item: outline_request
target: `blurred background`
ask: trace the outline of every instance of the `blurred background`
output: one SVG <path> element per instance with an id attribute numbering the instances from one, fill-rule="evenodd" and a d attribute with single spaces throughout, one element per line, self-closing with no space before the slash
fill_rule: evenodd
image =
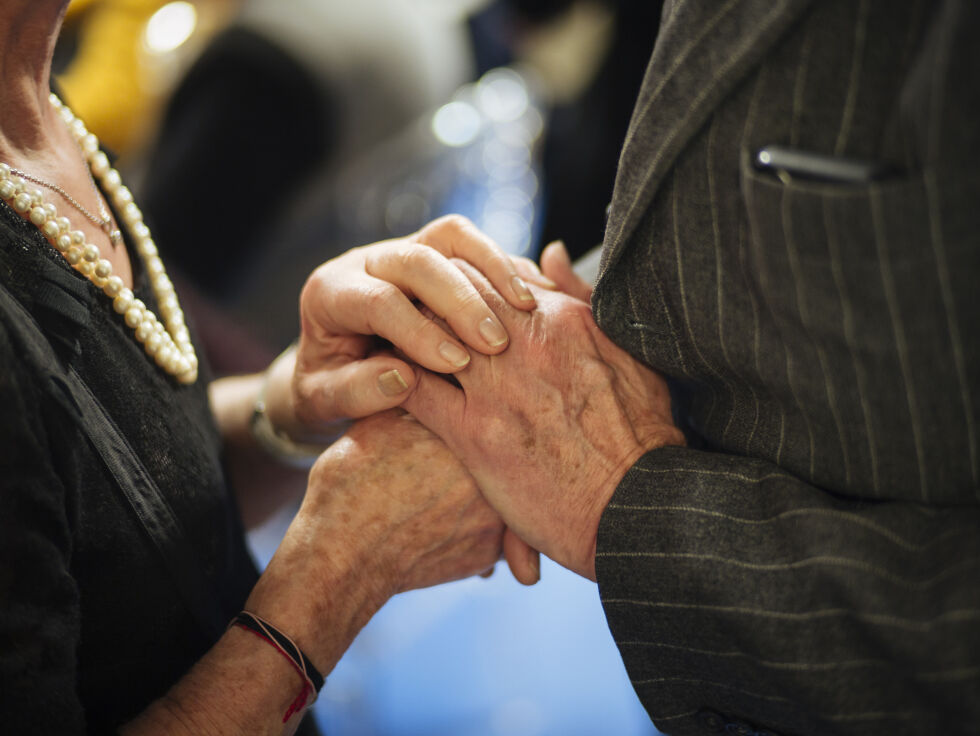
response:
<path id="1" fill-rule="evenodd" d="M 408 234 L 435 217 L 454 212 L 468 216 L 510 253 L 536 258 L 543 244 L 561 238 L 575 258 L 601 243 L 619 150 L 659 24 L 661 3 L 650 0 L 199 0 L 72 0 L 56 58 L 56 81 L 62 96 L 116 158 L 116 165 L 134 191 L 203 344 L 199 347 L 218 375 L 261 369 L 297 335 L 297 295 L 313 267 L 355 245 Z M 539 585 L 524 589 L 502 566 L 490 579 L 474 579 L 396 597 L 369 623 L 328 680 L 314 713 L 326 734 L 521 736 L 657 734 L 634 694 L 604 620 L 595 585 L 545 560 Z M 291 518 L 286 512 L 250 535 L 258 563 L 266 563 Z"/>

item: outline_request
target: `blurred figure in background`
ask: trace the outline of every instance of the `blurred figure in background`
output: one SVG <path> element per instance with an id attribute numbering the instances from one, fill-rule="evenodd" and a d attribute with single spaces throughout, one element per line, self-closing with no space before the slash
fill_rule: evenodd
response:
<path id="1" fill-rule="evenodd" d="M 244 3 L 232 23 L 215 37 L 185 76 L 169 104 L 146 168 L 142 197 L 149 217 L 158 224 L 158 239 L 167 249 L 176 268 L 197 291 L 208 295 L 196 302 L 217 372 L 251 368 L 252 359 L 260 364 L 282 345 L 267 345 L 221 316 L 221 305 L 228 302 L 261 252 L 277 248 L 284 239 L 283 221 L 314 179 L 353 160 L 450 95 L 472 72 L 464 29 L 423 3 L 400 0 L 366 0 L 355 4 L 325 0 L 251 0 Z M 234 269 L 223 258 L 232 249 L 236 255 Z M 219 356 L 235 356 L 233 365 L 222 363 Z M 329 251 L 315 254 L 318 261 L 331 256 Z M 236 349 L 226 350 L 230 338 Z"/>
<path id="2" fill-rule="evenodd" d="M 511 56 L 533 68 L 541 79 L 543 90 L 550 104 L 544 134 L 542 167 L 545 184 L 540 242 L 562 239 L 573 259 L 601 244 L 620 151 L 640 85 L 659 28 L 662 0 L 500 0 L 481 12 L 481 55 L 496 64 L 502 59 L 501 46 L 508 47 Z"/>

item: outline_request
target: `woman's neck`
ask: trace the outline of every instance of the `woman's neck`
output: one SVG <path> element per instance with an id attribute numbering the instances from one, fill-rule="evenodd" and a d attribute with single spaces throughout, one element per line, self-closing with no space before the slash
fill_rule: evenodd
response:
<path id="1" fill-rule="evenodd" d="M 43 149 L 55 124 L 55 117 L 48 102 L 51 61 L 68 0 L 3 0 L 0 4 L 0 153 L 12 158 L 19 158 Z"/>

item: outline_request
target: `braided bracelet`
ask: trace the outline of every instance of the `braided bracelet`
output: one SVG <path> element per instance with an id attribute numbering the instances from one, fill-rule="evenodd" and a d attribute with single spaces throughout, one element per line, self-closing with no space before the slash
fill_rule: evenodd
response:
<path id="1" fill-rule="evenodd" d="M 299 712 L 308 705 L 313 705 L 324 683 L 324 678 L 300 648 L 286 635 L 266 621 L 247 611 L 242 611 L 229 623 L 228 628 L 238 626 L 256 635 L 271 645 L 287 659 L 304 681 L 303 687 L 284 715 L 282 723 L 286 723 L 293 714 Z M 313 698 L 307 702 L 311 692 Z"/>

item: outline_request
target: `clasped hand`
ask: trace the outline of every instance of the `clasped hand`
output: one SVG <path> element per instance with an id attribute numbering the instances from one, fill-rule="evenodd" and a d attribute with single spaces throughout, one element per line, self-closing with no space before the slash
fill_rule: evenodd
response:
<path id="1" fill-rule="evenodd" d="M 474 476 L 482 492 L 510 529 L 527 543 L 577 573 L 595 581 L 595 548 L 600 517 L 622 478 L 643 453 L 667 444 L 684 445 L 684 438 L 671 419 L 669 392 L 662 377 L 613 344 L 596 325 L 588 303 L 571 295 L 532 287 L 539 305 L 535 311 L 517 311 L 495 292 L 490 281 L 467 264 L 458 262 L 507 329 L 511 341 L 506 353 L 476 357 L 455 375 L 455 384 L 431 372 L 420 373 L 416 389 L 403 405 L 425 425 L 441 437 Z M 569 290 L 587 298 L 589 287 L 577 281 L 563 252 L 551 247 L 543 256 L 544 273 Z"/>
<path id="2" fill-rule="evenodd" d="M 463 505 L 479 518 L 479 540 L 461 560 L 458 551 L 468 547 L 446 533 L 464 526 L 434 519 L 421 508 L 410 525 L 416 535 L 401 535 L 401 559 L 415 559 L 411 550 L 455 549 L 421 575 L 402 570 L 395 588 L 431 584 L 486 568 L 488 538 L 496 560 L 502 545 L 517 579 L 531 583 L 537 576 L 534 548 L 592 580 L 598 519 L 620 480 L 642 453 L 664 444 L 683 444 L 683 438 L 671 422 L 668 390 L 660 377 L 611 343 L 596 326 L 587 301 L 552 289 L 555 284 L 520 261 L 514 262 L 462 217 L 439 220 L 411 237 L 355 249 L 319 268 L 307 283 L 301 299 L 302 332 L 291 380 L 292 425 L 309 434 L 337 419 L 364 417 L 400 405 L 445 442 L 435 445 L 425 429 L 389 419 L 362 422 L 319 460 L 307 496 L 328 493 L 342 474 L 347 488 L 352 473 L 361 480 L 359 510 L 391 507 L 378 479 L 397 478 L 405 508 L 432 503 L 430 484 L 436 473 L 468 488 L 469 500 Z M 544 256 L 545 270 L 560 286 L 587 298 L 587 287 L 575 281 L 567 262 L 551 251 Z M 487 533 L 484 500 L 500 515 L 497 538 Z M 378 351 L 373 335 L 389 341 L 397 351 Z M 350 442 L 351 438 L 366 438 L 364 427 L 371 426 L 372 441 Z M 419 464 L 421 447 L 427 462 Z"/>

